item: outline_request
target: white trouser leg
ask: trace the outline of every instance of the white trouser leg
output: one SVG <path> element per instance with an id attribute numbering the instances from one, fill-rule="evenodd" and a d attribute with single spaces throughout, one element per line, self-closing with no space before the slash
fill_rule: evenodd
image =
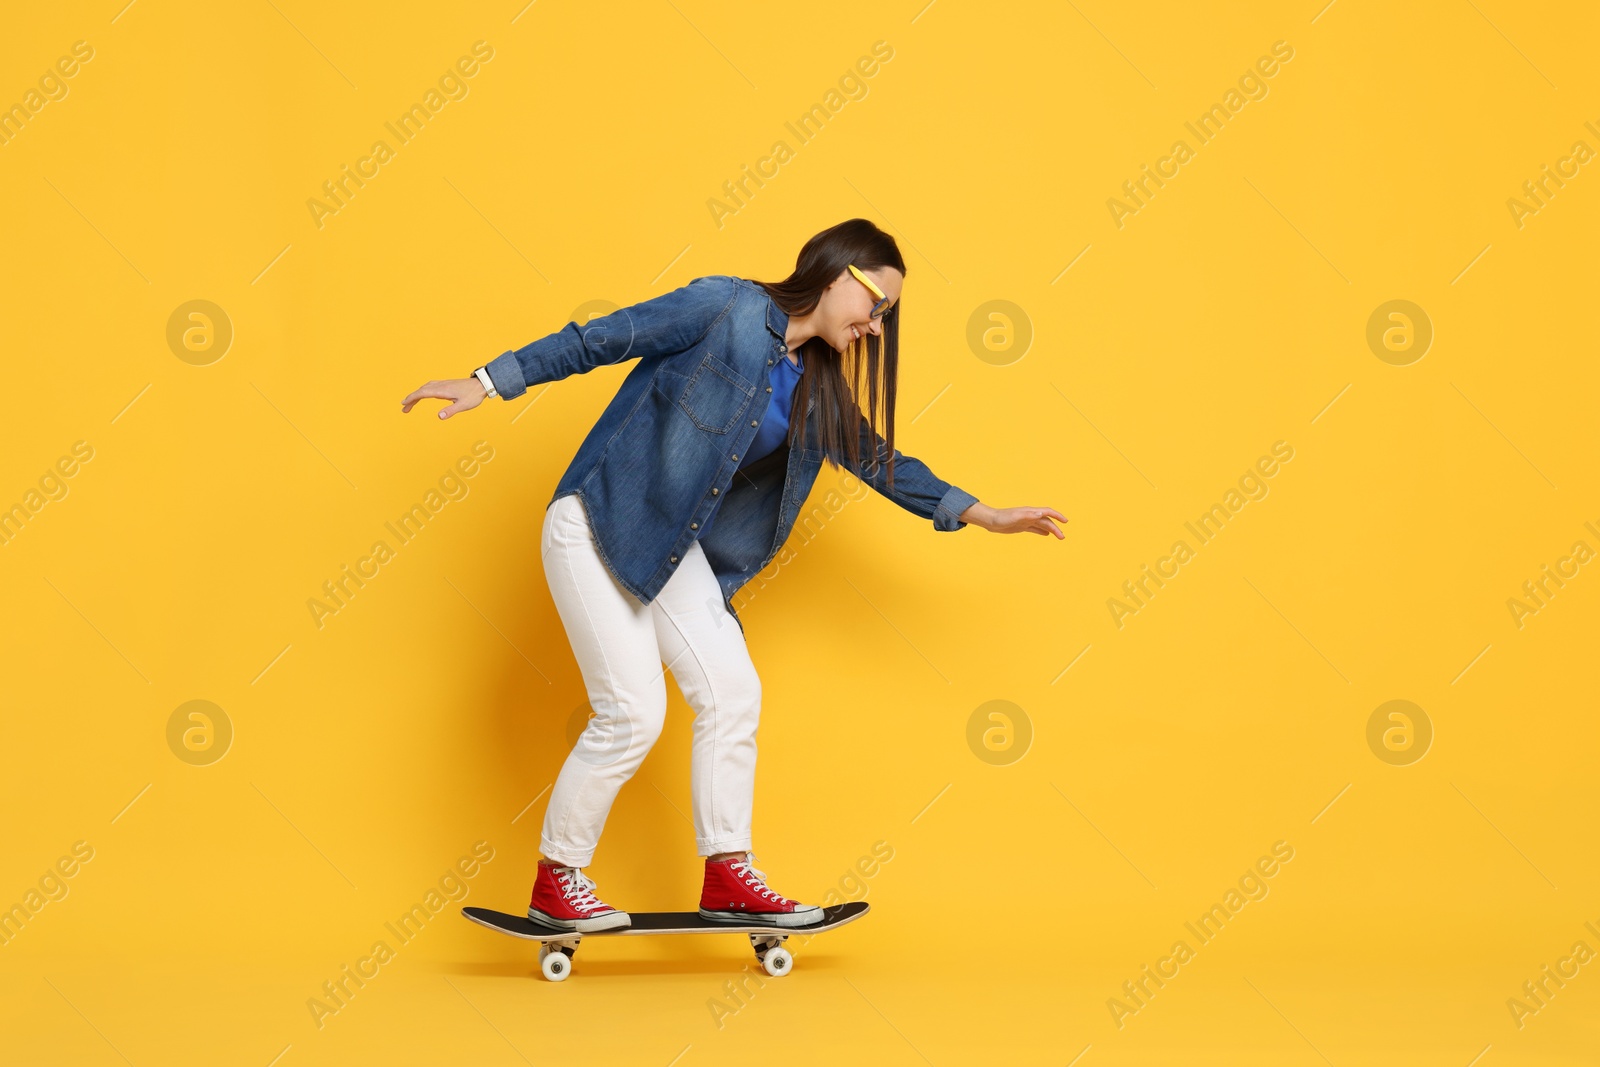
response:
<path id="1" fill-rule="evenodd" d="M 671 579 L 648 606 L 618 584 L 599 556 L 580 497 L 571 493 L 548 507 L 540 546 L 547 580 L 582 675 L 594 715 L 561 769 L 547 806 L 540 848 L 548 858 L 574 866 L 588 866 L 620 786 L 635 773 L 662 730 L 666 705 L 663 657 L 694 713 L 691 767 L 693 821 L 699 855 L 750 849 L 760 684 L 739 625 L 727 612 L 717 581 L 698 543 L 692 544 Z"/>
<path id="2" fill-rule="evenodd" d="M 593 716 L 558 773 L 545 814 L 540 849 L 549 858 L 570 866 L 588 867 L 618 790 L 635 772 L 658 737 L 664 722 L 667 697 L 652 610 L 618 584 L 598 554 L 580 496 L 567 494 L 548 505 L 543 528 L 541 550 L 547 582 L 582 675 Z"/>
<path id="3" fill-rule="evenodd" d="M 658 643 L 674 677 L 694 715 L 691 763 L 691 798 L 698 853 L 702 856 L 750 850 L 758 723 L 761 706 L 761 685 L 739 624 L 727 611 L 720 588 L 698 541 L 689 547 L 673 577 L 653 602 Z"/>

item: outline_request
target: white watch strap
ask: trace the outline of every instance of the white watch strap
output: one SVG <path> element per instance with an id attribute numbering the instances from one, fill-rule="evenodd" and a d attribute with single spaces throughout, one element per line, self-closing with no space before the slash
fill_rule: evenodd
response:
<path id="1" fill-rule="evenodd" d="M 493 382 L 487 371 L 486 366 L 475 369 L 474 374 L 484 386 L 488 398 L 496 397 L 498 394 Z"/>

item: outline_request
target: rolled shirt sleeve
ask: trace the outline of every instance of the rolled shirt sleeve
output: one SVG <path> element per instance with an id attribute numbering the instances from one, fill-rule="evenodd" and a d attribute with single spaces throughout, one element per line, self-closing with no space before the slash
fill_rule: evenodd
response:
<path id="1" fill-rule="evenodd" d="M 530 387 L 633 358 L 646 359 L 683 352 L 698 343 L 731 307 L 738 292 L 731 277 L 716 275 L 697 278 L 677 289 L 580 324 L 571 322 L 550 334 L 517 349 L 509 350 L 485 365 L 500 397 L 509 400 L 521 395 Z"/>
<path id="2" fill-rule="evenodd" d="M 856 473 L 877 492 L 911 513 L 930 520 L 937 531 L 956 531 L 969 524 L 958 517 L 979 500 L 976 496 L 939 478 L 922 461 L 894 449 L 895 476 L 893 489 L 887 486 L 887 444 L 862 415 L 860 422 L 860 464 Z M 876 469 L 871 468 L 874 455 L 880 460 Z"/>

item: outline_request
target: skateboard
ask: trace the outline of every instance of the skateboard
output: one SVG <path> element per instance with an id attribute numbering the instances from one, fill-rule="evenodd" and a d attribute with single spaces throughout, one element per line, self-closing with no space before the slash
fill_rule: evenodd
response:
<path id="1" fill-rule="evenodd" d="M 869 911 L 869 905 L 862 900 L 824 908 L 822 920 L 805 926 L 781 927 L 763 923 L 744 923 L 707 920 L 694 912 L 631 912 L 631 927 L 586 933 L 545 926 L 526 917 L 478 907 L 465 907 L 460 910 L 467 919 L 511 936 L 540 942 L 540 966 L 545 979 L 558 982 L 566 979 L 571 972 L 571 960 L 581 940 L 586 938 L 631 935 L 710 933 L 746 933 L 765 972 L 776 978 L 787 974 L 792 967 L 792 956 L 782 945 L 792 934 L 810 934 L 832 929 L 858 919 Z"/>

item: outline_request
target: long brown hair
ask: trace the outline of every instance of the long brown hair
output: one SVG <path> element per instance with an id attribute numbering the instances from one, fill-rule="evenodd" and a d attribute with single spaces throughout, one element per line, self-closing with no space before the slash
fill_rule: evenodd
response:
<path id="1" fill-rule="evenodd" d="M 900 299 L 882 317 L 882 338 L 868 332 L 841 354 L 820 335 L 809 339 L 797 350 L 806 366 L 792 401 L 788 444 L 794 448 L 804 441 L 809 397 L 817 397 L 818 443 L 829 461 L 840 467 L 842 456 L 851 471 L 860 469 L 860 423 L 876 427 L 882 378 L 884 450 L 871 458 L 873 470 L 886 458 L 888 486 L 893 487 L 894 455 L 894 413 L 896 396 Z M 823 290 L 852 264 L 864 271 L 888 267 L 906 274 L 906 265 L 893 237 L 865 218 L 852 218 L 815 234 L 802 246 L 793 272 L 780 282 L 754 282 L 767 291 L 776 305 L 790 317 L 808 314 L 817 307 Z M 867 410 L 864 415 L 859 404 L 864 370 Z"/>

